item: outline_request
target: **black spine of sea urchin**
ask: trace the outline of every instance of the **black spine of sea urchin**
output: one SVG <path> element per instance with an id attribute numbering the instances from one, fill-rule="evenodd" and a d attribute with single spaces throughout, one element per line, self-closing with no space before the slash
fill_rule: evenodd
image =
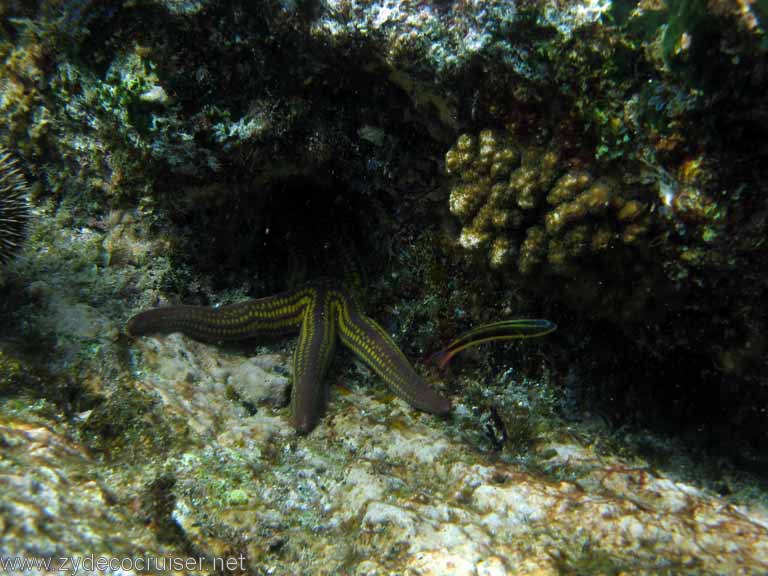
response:
<path id="1" fill-rule="evenodd" d="M 27 224 L 29 219 L 28 186 L 25 178 L 12 155 L 0 146 L 0 264 L 5 264 L 19 251 L 26 235 Z"/>

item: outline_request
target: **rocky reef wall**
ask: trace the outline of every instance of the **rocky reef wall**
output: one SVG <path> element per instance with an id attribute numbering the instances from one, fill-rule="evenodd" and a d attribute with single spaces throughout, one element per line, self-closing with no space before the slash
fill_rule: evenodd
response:
<path id="1" fill-rule="evenodd" d="M 77 457 L 66 474 L 118 472 L 118 500 L 144 495 L 117 515 L 130 523 L 132 505 L 149 521 L 122 534 L 121 551 L 137 541 L 151 550 L 219 550 L 221 534 L 238 532 L 242 549 L 285 570 L 302 546 L 285 535 L 325 522 L 336 537 L 347 523 L 366 542 L 346 547 L 334 569 L 355 564 L 360 574 L 415 565 L 428 544 L 419 539 L 435 526 L 457 534 L 470 572 L 486 552 L 467 543 L 479 521 L 490 531 L 495 498 L 514 499 L 509 466 L 568 460 L 560 423 L 604 424 L 596 434 L 627 438 L 647 428 L 762 477 L 768 476 L 768 411 L 766 221 L 768 217 L 768 49 L 765 2 L 592 0 L 365 2 L 352 0 L 231 2 L 162 0 L 103 2 L 84 0 L 9 1 L 0 6 L 0 147 L 14 156 L 13 171 L 24 184 L 26 236 L 2 267 L 0 391 L 7 400 L 3 435 Z M 367 376 L 347 368 L 354 418 L 334 409 L 318 433 L 335 447 L 326 462 L 288 437 L 283 391 L 266 398 L 228 385 L 225 373 L 195 363 L 184 339 L 165 351 L 174 361 L 156 359 L 153 344 L 136 345 L 124 335 L 123 324 L 136 311 L 163 303 L 218 304 L 264 295 L 327 275 L 345 278 L 361 292 L 367 308 L 411 359 L 425 356 L 468 328 L 512 316 L 547 317 L 560 327 L 543 342 L 470 350 L 442 375 L 423 367 L 457 405 L 445 449 L 460 466 L 440 472 L 458 496 L 449 511 L 410 491 L 388 509 L 382 485 L 397 491 L 421 472 L 420 455 L 401 453 L 402 469 L 388 469 L 357 415 L 374 414 L 384 434 L 400 421 L 382 416 L 388 399 L 362 400 L 356 384 Z M 323 513 L 322 486 L 309 486 L 311 504 L 296 491 L 271 509 L 266 503 L 271 486 L 235 479 L 275 465 L 273 484 L 309 485 L 307 470 L 329 470 L 338 492 L 355 442 L 378 457 L 348 475 L 361 478 L 390 470 L 367 497 L 361 517 Z M 593 550 L 551 556 L 564 534 L 542 539 L 523 530 L 538 552 L 530 564 L 554 570 L 611 565 L 639 569 L 608 542 L 608 527 L 589 527 Z M 692 508 L 714 506 L 709 496 L 666 485 L 668 497 L 695 504 L 644 504 L 620 513 L 648 528 L 659 518 L 681 531 Z M 765 567 L 759 535 L 763 520 L 728 509 L 725 522 L 745 529 L 744 566 Z M 526 498 L 546 499 L 548 510 L 584 505 L 570 484 L 533 488 Z M 699 560 L 680 547 L 664 551 L 676 567 L 720 571 L 715 547 Z M 192 399 L 208 385 L 226 399 L 218 420 Z M 506 459 L 503 466 L 474 473 L 466 447 Z M 269 543 L 250 548 L 238 511 L 245 510 Z M 708 485 L 726 496 L 741 489 L 719 468 Z M 391 546 L 381 565 L 367 568 L 358 560 L 378 544 Z M 592 471 L 579 488 L 605 495 L 608 475 Z M 613 472 L 628 463 L 597 459 L 589 464 Z M 408 445 L 435 438 L 432 420 Z M 136 458 L 156 459 L 129 481 Z M 647 440 L 637 443 L 663 460 L 668 453 Z M 250 432 L 218 437 L 242 419 Z M 235 347 L 211 365 L 253 351 Z M 116 501 L 109 490 L 90 486 L 106 504 Z M 63 505 L 91 514 L 86 503 L 62 499 Z M 169 539 L 152 542 L 157 525 L 170 531 Z M 285 361 L 270 368 L 274 381 L 284 377 Z M 14 231 L 0 222 L 0 245 Z M 259 456 L 245 461 L 242 450 L 256 446 Z M 16 501 L 27 501 L 29 491 L 19 483 Z M 553 464 L 553 476 L 578 473 Z M 225 502 L 229 517 L 208 513 Z M 306 505 L 296 524 L 284 518 Z M 418 535 L 408 546 L 399 530 Z M 467 513 L 466 522 L 438 520 Z M 190 461 L 214 468 L 204 475 Z M 663 481 L 642 473 L 644 485 Z"/>

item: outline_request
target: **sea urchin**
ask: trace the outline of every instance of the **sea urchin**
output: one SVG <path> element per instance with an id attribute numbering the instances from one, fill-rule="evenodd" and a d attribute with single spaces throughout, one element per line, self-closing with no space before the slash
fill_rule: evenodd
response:
<path id="1" fill-rule="evenodd" d="M 24 240 L 27 224 L 29 218 L 28 187 L 26 180 L 18 166 L 17 162 L 8 151 L 0 146 L 0 264 L 5 264 L 19 251 Z"/>

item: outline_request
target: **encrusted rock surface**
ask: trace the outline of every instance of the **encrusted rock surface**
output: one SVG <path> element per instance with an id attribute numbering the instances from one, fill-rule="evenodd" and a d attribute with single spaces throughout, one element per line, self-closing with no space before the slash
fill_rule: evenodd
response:
<path id="1" fill-rule="evenodd" d="M 252 566 L 270 573 L 361 574 L 558 574 L 563 569 L 612 566 L 635 574 L 674 570 L 698 573 L 753 573 L 768 570 L 768 513 L 732 506 L 714 495 L 653 471 L 642 460 L 602 454 L 573 440 L 552 438 L 535 447 L 541 472 L 535 475 L 512 463 L 494 462 L 457 439 L 452 423 L 415 412 L 399 400 L 383 396 L 383 386 L 371 377 L 371 388 L 337 386 L 340 376 L 332 369 L 328 379 L 332 386 L 327 415 L 309 437 L 296 437 L 288 421 L 288 408 L 276 407 L 274 393 L 259 394 L 250 412 L 243 407 L 243 399 L 225 392 L 236 376 L 255 390 L 271 390 L 283 383 L 288 366 L 286 356 L 262 355 L 249 358 L 177 336 L 139 340 L 146 369 L 136 373 L 136 385 L 163 398 L 163 411 L 185 417 L 198 440 L 168 462 L 174 482 L 175 505 L 171 515 L 193 545 L 214 555 L 226 553 L 233 537 L 245 551 Z"/>
<path id="2" fill-rule="evenodd" d="M 768 571 L 768 511 L 757 503 L 741 507 L 669 474 L 653 470 L 647 462 L 625 451 L 621 457 L 568 426 L 538 435 L 524 459 L 478 452 L 463 436 L 458 421 L 421 414 L 387 393 L 382 383 L 343 356 L 329 369 L 329 407 L 319 426 L 307 437 L 296 436 L 288 416 L 289 355 L 210 346 L 176 334 L 129 341 L 130 364 L 111 372 L 120 385 L 102 384 L 103 401 L 69 421 L 48 407 L 17 400 L 4 404 L 0 426 L 0 484 L 3 488 L 3 556 L 34 557 L 66 556 L 243 558 L 248 574 L 543 574 L 617 572 L 633 573 L 753 574 Z M 65 314 L 51 315 L 54 329 L 70 327 Z M 456 397 L 456 414 L 471 410 Z M 49 306 L 71 306 L 62 298 L 53 298 Z M 288 339 L 271 350 L 291 345 Z"/>
<path id="3" fill-rule="evenodd" d="M 52 423 L 28 421 L 10 417 L 5 409 L 0 422 L 0 487 L 2 494 L 0 525 L 3 534 L 0 547 L 5 562 L 17 557 L 27 559 L 53 559 L 52 568 L 46 572 L 54 573 L 58 567 L 71 571 L 73 566 L 62 564 L 61 558 L 99 556 L 122 558 L 134 558 L 147 555 L 158 557 L 173 552 L 173 547 L 161 544 L 151 526 L 144 522 L 130 501 L 123 500 L 110 484 L 107 471 L 100 467 L 98 460 L 82 445 L 56 430 Z M 15 573 L 29 572 L 20 568 Z"/>

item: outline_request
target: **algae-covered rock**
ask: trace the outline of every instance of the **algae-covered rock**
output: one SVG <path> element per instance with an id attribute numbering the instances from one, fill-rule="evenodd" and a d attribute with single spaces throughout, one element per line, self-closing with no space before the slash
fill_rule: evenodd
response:
<path id="1" fill-rule="evenodd" d="M 162 556 L 173 553 L 174 549 L 158 542 L 151 528 L 124 500 L 119 487 L 108 480 L 108 471 L 101 468 L 97 459 L 81 444 L 73 440 L 67 431 L 59 431 L 54 423 L 42 421 L 28 421 L 8 416 L 5 410 L 0 422 L 0 482 L 3 486 L 2 502 L 4 535 L 2 547 L 3 556 L 11 562 L 33 562 L 26 570 L 21 564 L 8 570 L 21 572 L 36 569 L 42 571 L 75 570 L 72 563 L 101 557 L 120 560 Z"/>
<path id="2" fill-rule="evenodd" d="M 32 215 L 28 242 L 3 271 L 0 342 L 2 556 L 106 554 L 239 559 L 232 571 L 280 574 L 762 573 L 768 571 L 765 496 L 743 469 L 765 472 L 766 386 L 765 153 L 767 79 L 764 2 L 559 2 L 265 1 L 11 2 L 0 5 L 0 145 L 14 152 L 29 184 Z M 219 348 L 176 336 L 129 339 L 123 322 L 139 310 L 170 303 L 213 305 L 273 293 L 320 275 L 354 277 L 369 310 L 414 362 L 466 329 L 506 317 L 547 317 L 561 328 L 543 344 L 484 347 L 465 353 L 443 377 L 456 409 L 447 421 L 415 412 L 342 353 L 329 373 L 327 413 L 313 434 L 298 438 L 289 422 L 290 341 Z M 670 440 L 637 431 L 654 426 L 722 456 L 714 465 L 674 466 Z"/>
<path id="3" fill-rule="evenodd" d="M 520 565 L 549 573 L 589 565 L 597 560 L 638 573 L 652 573 L 667 566 L 706 573 L 768 566 L 765 520 L 760 513 L 722 506 L 718 499 L 696 488 L 651 472 L 644 464 L 603 455 L 572 442 L 544 441 L 535 451 L 552 454 L 543 466 L 564 478 L 574 473 L 577 480 L 554 482 L 528 474 L 509 464 L 490 464 L 447 436 L 440 422 L 412 410 L 399 400 L 371 400 L 369 391 L 358 387 L 343 395 L 333 392 L 327 416 L 309 438 L 294 440 L 286 427 L 277 446 L 264 437 L 252 436 L 247 444 L 187 453 L 177 471 L 177 517 L 199 546 L 222 550 L 217 531 L 234 532 L 247 549 L 249 558 L 281 574 L 300 569 L 320 574 L 346 569 L 352 573 L 375 569 L 389 571 L 425 570 L 436 574 L 450 566 L 458 575 L 492 568 L 498 574 L 520 573 Z M 200 376 L 192 380 L 198 393 L 206 390 L 207 370 L 190 359 L 185 363 Z M 170 408 L 181 399 L 166 398 Z"/>
<path id="4" fill-rule="evenodd" d="M 667 567 L 711 573 L 734 570 L 761 570 L 768 565 L 766 512 L 724 506 L 715 495 L 650 470 L 641 460 L 608 455 L 574 441 L 542 436 L 534 449 L 549 479 L 526 473 L 513 464 L 492 463 L 449 435 L 440 420 L 417 412 L 398 399 L 373 399 L 369 390 L 351 382 L 346 392 L 332 391 L 327 415 L 309 437 L 293 436 L 286 409 L 267 419 L 280 423 L 274 436 L 257 432 L 266 420 L 258 414 L 270 407 L 267 399 L 257 404 L 255 416 L 235 409 L 237 401 L 207 392 L 217 376 L 219 363 L 234 360 L 229 354 L 195 344 L 196 355 L 167 353 L 193 345 L 180 336 L 155 340 L 167 352 L 159 357 L 145 347 L 146 359 L 159 364 L 136 382 L 145 389 L 160 391 L 168 410 L 200 419 L 216 411 L 227 432 L 216 431 L 204 448 L 186 450 L 174 467 L 175 516 L 185 536 L 213 554 L 225 550 L 223 533 L 241 541 L 249 561 L 277 573 L 306 572 L 316 573 L 425 570 L 437 574 L 449 567 L 457 574 L 473 574 L 487 569 L 496 574 L 551 573 L 598 564 L 649 574 Z M 179 367 L 186 366 L 188 394 L 171 394 Z M 184 397 L 192 395 L 208 406 L 207 413 L 192 414 Z M 245 427 L 246 435 L 232 435 L 236 429 Z M 263 363 L 258 355 L 249 362 Z"/>
<path id="5" fill-rule="evenodd" d="M 540 472 L 531 474 L 517 464 L 490 461 L 452 433 L 452 425 L 415 411 L 398 399 L 375 395 L 355 377 L 344 377 L 345 387 L 333 390 L 327 416 L 310 436 L 295 436 L 285 408 L 276 410 L 267 396 L 246 409 L 240 399 L 226 395 L 224 382 L 234 366 L 260 366 L 260 370 L 285 371 L 288 361 L 272 355 L 250 357 L 190 342 L 181 336 L 144 339 L 130 381 L 141 397 L 155 397 L 154 415 L 189 421 L 190 437 L 168 438 L 140 458 L 135 451 L 113 450 L 99 458 L 72 437 L 74 429 L 37 416 L 2 413 L 3 458 L 0 466 L 6 527 L 3 553 L 28 557 L 124 558 L 178 558 L 233 559 L 242 570 L 267 570 L 274 574 L 404 572 L 475 574 L 555 573 L 601 567 L 649 574 L 671 568 L 702 573 L 759 572 L 768 566 L 766 515 L 759 507 L 729 506 L 713 494 L 652 470 L 642 459 L 611 455 L 567 437 L 541 436 L 534 449 Z M 98 410 L 80 417 L 82 430 L 89 434 L 97 430 Z M 110 418 L 117 430 L 133 416 L 112 410 Z M 136 409 L 143 400 L 120 399 L 119 392 L 111 402 Z M 135 412 L 157 434 L 159 422 L 147 421 L 144 408 Z M 141 444 L 140 438 L 124 433 L 122 441 Z"/>

